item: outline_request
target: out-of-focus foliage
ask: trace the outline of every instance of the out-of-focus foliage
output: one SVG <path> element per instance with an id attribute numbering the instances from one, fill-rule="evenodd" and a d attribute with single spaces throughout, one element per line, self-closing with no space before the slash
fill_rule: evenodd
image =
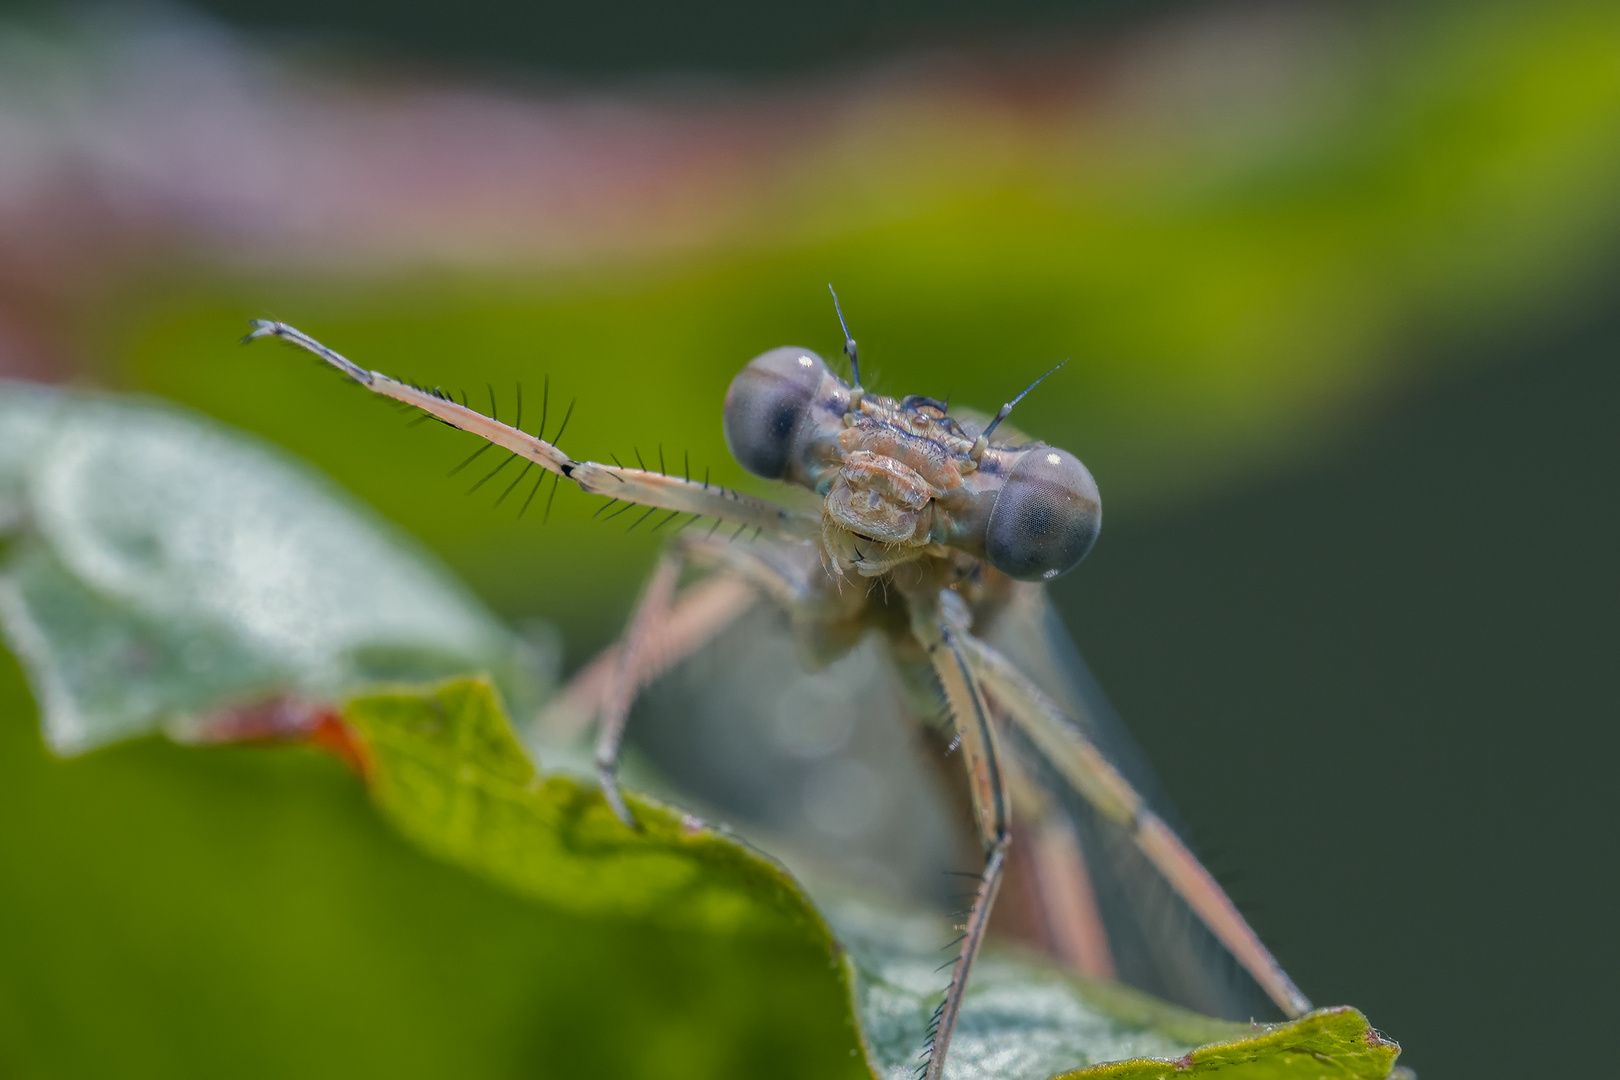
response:
<path id="1" fill-rule="evenodd" d="M 646 254 L 538 233 L 526 264 L 520 219 L 485 271 L 420 237 L 387 280 L 311 270 L 140 292 L 138 319 L 100 335 L 128 362 L 120 376 L 291 444 L 434 545 L 504 612 L 542 611 L 598 637 L 617 615 L 654 540 L 587 523 L 593 505 L 562 495 L 547 532 L 482 506 L 464 510 L 440 475 L 466 451 L 452 432 L 399 431 L 387 413 L 293 366 L 227 349 L 244 314 L 289 318 L 369 366 L 497 398 L 508 417 L 521 380 L 532 428 L 541 378 L 552 377 L 551 431 L 565 402 L 580 399 L 565 442 L 576 456 L 642 455 L 740 481 L 719 436 L 719 403 L 729 378 L 751 354 L 790 340 L 834 353 L 839 339 L 822 283 L 835 281 L 878 387 L 991 407 L 1061 356 L 1075 362 L 1019 408 L 1022 427 L 1074 450 L 1094 468 L 1112 511 L 1130 510 L 1310 451 L 1350 412 L 1390 383 L 1422 377 L 1410 364 L 1420 344 L 1486 339 L 1525 317 L 1547 317 L 1612 243 L 1620 188 L 1620 21 L 1611 5 L 1556 3 L 1530 6 L 1454 6 L 1221 27 L 1142 47 L 1122 70 L 1081 52 L 1030 63 L 1035 88 L 1020 98 L 948 68 L 803 100 L 818 123 L 793 122 L 792 98 L 777 103 L 795 139 L 741 153 L 728 182 L 683 208 L 695 231 L 681 240 L 649 215 L 648 234 L 663 237 Z"/>
<path id="2" fill-rule="evenodd" d="M 154 403 L 67 393 L 23 384 L 0 384 L 0 520 L 19 533 L 0 568 L 0 618 L 8 644 L 29 662 L 47 739 L 57 752 L 72 753 L 160 729 L 185 737 L 222 704 L 280 692 L 325 696 L 390 677 L 419 678 L 478 670 L 496 673 L 515 708 L 532 709 L 543 691 L 544 663 L 419 550 L 300 465 L 192 415 Z"/>
<path id="3" fill-rule="evenodd" d="M 426 1080 L 539 1075 L 612 1077 L 861 1076 L 845 1004 L 823 949 L 781 938 L 776 943 L 574 915 L 536 905 L 420 854 L 377 817 L 351 775 L 331 757 L 298 747 L 183 748 L 151 738 L 64 762 L 46 754 L 20 674 L 8 660 L 0 674 L 0 940 L 0 1073 L 8 1077 L 343 1078 L 377 1074 Z"/>

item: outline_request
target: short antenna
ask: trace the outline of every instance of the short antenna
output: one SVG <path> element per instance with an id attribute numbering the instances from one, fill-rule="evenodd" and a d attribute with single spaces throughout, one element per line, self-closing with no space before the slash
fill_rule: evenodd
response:
<path id="1" fill-rule="evenodd" d="M 1012 409 L 1040 384 L 1067 364 L 1069 360 L 1065 359 L 1040 376 L 1009 402 L 1005 403 L 975 441 L 970 455 L 976 462 L 988 447 L 988 440 L 998 425 L 1010 415 Z"/>
<path id="2" fill-rule="evenodd" d="M 862 394 L 862 388 L 858 365 L 857 350 L 857 344 L 850 334 L 835 291 L 831 283 L 827 284 L 835 306 L 835 311 L 845 338 L 843 350 L 851 365 L 853 387 L 855 392 L 852 405 L 859 400 Z"/>

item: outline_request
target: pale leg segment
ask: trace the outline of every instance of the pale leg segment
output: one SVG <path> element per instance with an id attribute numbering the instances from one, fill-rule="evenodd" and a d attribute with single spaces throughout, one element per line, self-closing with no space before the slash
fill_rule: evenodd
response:
<path id="1" fill-rule="evenodd" d="M 1032 778 L 1036 771 L 1017 753 L 1017 743 L 1008 746 L 1002 765 L 1011 795 L 1015 822 L 1014 839 L 1032 877 L 1034 904 L 1043 939 L 1052 955 L 1084 976 L 1112 979 L 1116 974 L 1111 950 L 1076 828 L 1050 790 Z M 1007 722 L 1004 714 L 994 712 L 998 725 Z"/>
<path id="2" fill-rule="evenodd" d="M 1064 816 L 1053 814 L 1042 819 L 1031 829 L 1029 852 L 1044 929 L 1058 958 L 1082 975 L 1098 978 L 1113 978 L 1116 974 L 1111 951 L 1076 830 Z"/>
<path id="3" fill-rule="evenodd" d="M 684 560 L 673 551 L 666 551 L 660 558 L 620 643 L 617 667 L 602 699 L 595 753 L 595 762 L 603 795 L 616 816 L 633 829 L 636 824 L 618 788 L 616 771 L 629 709 L 638 686 L 636 675 L 645 665 L 655 626 L 666 621 Z"/>
<path id="4" fill-rule="evenodd" d="M 988 706 L 956 632 L 936 621 L 929 636 L 935 639 L 923 642 L 957 725 L 986 857 L 966 923 L 958 927 L 962 932 L 961 946 L 944 999 L 935 1015 L 921 1068 L 925 1080 L 941 1080 L 949 1044 L 961 1010 L 967 981 L 984 939 L 990 913 L 1003 876 L 1010 839 L 1011 813 L 1008 787 Z"/>
<path id="5" fill-rule="evenodd" d="M 1075 724 L 1005 657 L 980 640 L 964 634 L 961 643 L 973 669 L 1007 717 L 1019 725 L 1032 742 L 1099 813 L 1125 826 L 1136 846 L 1285 1014 L 1298 1017 L 1312 1008 L 1214 879 L 1163 820 L 1146 807 L 1140 795 Z"/>
<path id="6" fill-rule="evenodd" d="M 773 598 L 790 610 L 806 600 L 805 585 L 768 557 L 776 544 L 730 544 L 692 538 L 675 540 L 665 549 L 618 645 L 600 692 L 595 762 L 603 794 L 617 817 L 632 828 L 636 826 L 617 784 L 616 772 L 629 711 L 638 691 L 658 673 L 698 648 L 744 611 L 758 592 Z M 718 568 L 729 587 L 725 592 L 700 592 L 708 582 L 688 589 L 704 606 L 691 605 L 682 613 L 672 606 L 682 569 L 689 562 Z M 671 632 L 680 613 L 688 624 L 686 638 L 675 638 Z M 594 681 L 602 676 L 591 676 L 589 667 L 581 676 Z M 591 668 L 605 662 L 600 656 Z"/>
<path id="7" fill-rule="evenodd" d="M 309 351 L 371 391 L 420 409 L 453 427 L 464 430 L 576 483 L 585 493 L 605 496 L 615 500 L 697 517 L 709 517 L 780 536 L 802 539 L 814 538 L 820 528 L 819 518 L 793 511 L 765 500 L 711 484 L 657 472 L 573 460 L 553 443 L 482 414 L 436 390 L 424 389 L 359 366 L 319 341 L 284 323 L 256 319 L 244 342 L 274 336 Z"/>
<path id="8" fill-rule="evenodd" d="M 648 626 L 648 638 L 636 668 L 621 672 L 622 644 L 616 643 L 601 651 L 573 677 L 554 702 L 541 715 L 536 725 L 545 738 L 558 741 L 572 740 L 598 715 L 617 676 L 628 681 L 631 701 L 641 690 L 696 651 L 755 604 L 758 593 L 746 580 L 727 574 L 715 574 L 680 591 L 665 615 Z"/>

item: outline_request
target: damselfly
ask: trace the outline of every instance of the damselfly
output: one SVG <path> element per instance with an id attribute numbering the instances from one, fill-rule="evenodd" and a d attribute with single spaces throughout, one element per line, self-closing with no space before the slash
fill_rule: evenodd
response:
<path id="1" fill-rule="evenodd" d="M 1103 701 L 1085 680 L 1053 680 L 1069 646 L 1044 597 L 1043 583 L 1073 569 L 1089 553 L 1101 526 L 1101 503 L 1093 478 L 1079 459 L 1058 447 L 996 435 L 1022 393 L 986 421 L 921 395 L 896 399 L 871 393 L 862 386 L 856 343 L 844 328 L 847 381 L 810 349 L 775 348 L 749 361 L 728 389 L 723 412 L 726 441 L 739 463 L 754 475 L 814 492 L 817 506 L 789 507 L 682 475 L 573 459 L 553 442 L 482 414 L 445 394 L 363 368 L 285 323 L 256 321 L 246 340 L 274 336 L 303 347 L 366 387 L 485 440 L 591 494 L 673 518 L 711 519 L 727 530 L 679 530 L 667 544 L 617 646 L 582 671 L 565 693 L 598 723 L 594 757 L 604 798 L 628 828 L 635 824 L 615 777 L 632 700 L 650 681 L 719 633 L 762 597 L 785 610 L 809 662 L 826 663 L 874 635 L 910 685 L 927 685 L 945 704 L 966 767 L 976 829 L 984 854 L 953 969 L 923 1058 L 926 1080 L 939 1080 L 963 997 L 1016 836 L 1031 866 L 1052 952 L 1082 972 L 1171 988 L 1228 978 L 1214 969 L 1235 965 L 1287 1016 L 1311 1007 L 1149 795 L 1150 779 L 1131 762 Z M 1188 917 L 1179 924 L 1132 909 L 1144 877 L 1169 890 Z M 707 574 L 682 588 L 688 567 Z"/>

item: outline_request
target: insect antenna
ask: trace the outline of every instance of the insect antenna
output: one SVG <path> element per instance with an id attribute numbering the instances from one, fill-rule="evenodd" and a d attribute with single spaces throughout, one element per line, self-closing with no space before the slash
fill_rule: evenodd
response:
<path id="1" fill-rule="evenodd" d="M 857 344 L 850 334 L 837 297 L 832 285 L 828 282 L 828 287 L 835 306 L 835 311 L 845 338 L 843 350 L 850 363 L 851 367 L 853 388 L 858 400 L 862 387 L 858 363 Z"/>
<path id="2" fill-rule="evenodd" d="M 969 454 L 976 462 L 987 447 L 989 438 L 997 426 L 1010 415 L 1012 409 L 1042 382 L 1067 364 L 1066 358 L 1040 376 L 1009 402 L 1005 403 L 998 411 L 987 427 L 982 431 Z"/>

